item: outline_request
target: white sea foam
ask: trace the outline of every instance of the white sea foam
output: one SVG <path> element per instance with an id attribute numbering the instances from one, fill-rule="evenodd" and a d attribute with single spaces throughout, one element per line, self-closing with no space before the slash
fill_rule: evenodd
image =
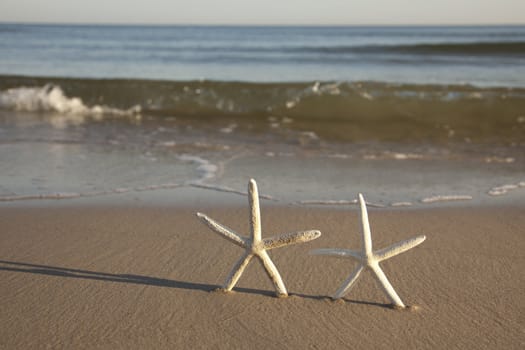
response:
<path id="1" fill-rule="evenodd" d="M 312 92 L 317 93 L 319 93 L 320 82 L 318 81 L 317 80 L 314 84 L 314 86 L 312 86 Z"/>
<path id="2" fill-rule="evenodd" d="M 332 83 L 334 84 L 330 84 L 323 86 L 323 91 L 324 91 L 331 95 L 339 95 L 341 94 L 341 90 L 339 88 L 340 83 Z"/>
<path id="3" fill-rule="evenodd" d="M 490 157 L 485 157 L 484 161 L 487 163 L 513 163 L 515 162 L 515 158 L 511 157 L 506 157 L 488 156 Z"/>
<path id="4" fill-rule="evenodd" d="M 347 154 L 335 153 L 337 154 L 330 154 L 329 153 L 328 158 L 343 159 L 346 159 L 351 158 L 351 155 Z"/>
<path id="5" fill-rule="evenodd" d="M 195 142 L 191 143 L 192 148 L 193 147 L 206 150 L 218 151 L 222 151 L 229 150 L 231 146 L 227 145 L 214 143 L 200 142 Z"/>
<path id="6" fill-rule="evenodd" d="M 0 109 L 33 112 L 53 112 L 61 114 L 66 114 L 87 116 L 118 115 L 127 116 L 140 114 L 141 109 L 140 106 L 135 106 L 129 109 L 124 110 L 100 105 L 88 106 L 78 97 L 67 97 L 60 87 L 52 84 L 48 84 L 42 87 L 19 87 L 6 90 L 0 92 Z"/>
<path id="7" fill-rule="evenodd" d="M 411 206 L 414 204 L 411 202 L 394 202 L 390 204 L 390 206 L 395 207 Z"/>
<path id="8" fill-rule="evenodd" d="M 315 84 L 311 87 L 311 93 L 307 90 L 305 91 L 304 91 L 303 95 L 306 96 L 311 95 L 311 94 L 312 93 L 316 95 L 321 95 L 325 94 L 336 95 L 340 94 L 340 90 L 339 87 L 340 83 L 325 84 L 323 85 L 318 81 L 314 83 Z"/>
<path id="9" fill-rule="evenodd" d="M 176 142 L 174 141 L 164 141 L 166 142 L 161 142 L 160 145 L 166 147 L 174 147 L 176 146 Z"/>
<path id="10" fill-rule="evenodd" d="M 423 156 L 418 154 L 408 153 L 401 153 L 395 152 L 390 154 L 393 159 L 399 160 L 418 159 L 424 158 L 423 157 Z"/>
<path id="11" fill-rule="evenodd" d="M 199 174 L 199 179 L 196 181 L 202 181 L 211 179 L 215 177 L 219 169 L 218 166 L 203 158 L 197 156 L 187 155 L 185 154 L 178 157 L 180 160 L 192 162 L 197 164 L 197 170 Z"/>
<path id="12" fill-rule="evenodd" d="M 471 99 L 483 99 L 484 97 L 484 95 L 480 92 L 471 92 L 473 93 L 469 93 L 467 97 Z"/>
<path id="13" fill-rule="evenodd" d="M 265 151 L 265 156 L 270 157 L 294 157 L 295 155 L 295 153 L 289 152 L 279 152 L 277 153 L 270 151 L 266 152 Z"/>
<path id="14" fill-rule="evenodd" d="M 363 98 L 369 100 L 373 100 L 374 98 L 371 94 L 365 91 L 364 92 L 360 92 L 359 95 Z"/>
<path id="15" fill-rule="evenodd" d="M 233 123 L 227 126 L 220 129 L 219 130 L 220 132 L 228 134 L 233 132 L 237 127 L 237 124 Z"/>
<path id="16" fill-rule="evenodd" d="M 367 154 L 363 155 L 363 159 L 368 160 L 381 160 L 385 159 L 404 160 L 418 160 L 426 158 L 423 155 L 415 153 L 406 153 L 386 151 L 379 154 Z"/>
<path id="17" fill-rule="evenodd" d="M 311 131 L 302 131 L 304 132 L 300 132 L 297 138 L 297 140 L 301 146 L 317 145 L 320 141 L 319 137 L 315 132 Z"/>
<path id="18" fill-rule="evenodd" d="M 313 140 L 318 140 L 319 138 L 317 134 L 313 131 L 304 131 L 299 134 L 303 137 Z"/>
<path id="19" fill-rule="evenodd" d="M 438 195 L 434 196 L 428 197 L 421 199 L 422 204 L 423 203 L 430 203 L 441 202 L 454 201 L 471 200 L 474 198 L 473 197 L 469 195 Z"/>
<path id="20" fill-rule="evenodd" d="M 287 109 L 289 109 L 293 108 L 299 103 L 300 99 L 295 99 L 293 100 L 287 101 L 286 104 L 285 103 Z"/>
<path id="21" fill-rule="evenodd" d="M 497 196 L 504 195 L 511 191 L 516 190 L 516 189 L 525 187 L 525 181 L 521 182 L 520 182 L 513 184 L 506 184 L 498 186 L 491 188 L 488 192 L 489 195 L 493 196 Z"/>

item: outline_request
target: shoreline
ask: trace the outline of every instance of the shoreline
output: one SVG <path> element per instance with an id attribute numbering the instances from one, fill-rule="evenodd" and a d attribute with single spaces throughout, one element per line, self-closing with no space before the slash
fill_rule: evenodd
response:
<path id="1" fill-rule="evenodd" d="M 525 248 L 521 229 L 525 224 L 522 206 L 460 208 L 382 209 L 368 208 L 374 247 L 381 248 L 419 234 L 425 234 L 428 238 L 422 245 L 381 265 L 396 290 L 405 303 L 413 307 L 410 312 L 389 309 L 385 296 L 367 271 L 343 302 L 331 302 L 330 297 L 353 268 L 354 262 L 308 255 L 309 250 L 332 247 L 355 249 L 360 245 L 357 209 L 285 207 L 261 202 L 263 237 L 305 229 L 320 229 L 323 236 L 309 243 L 272 250 L 270 254 L 292 296 L 284 299 L 273 298 L 273 287 L 258 263 L 250 264 L 231 295 L 210 292 L 222 283 L 227 273 L 242 251 L 211 231 L 194 216 L 200 211 L 242 234 L 248 229 L 248 210 L 245 197 L 238 206 L 225 206 L 218 203 L 187 203 L 183 206 L 150 206 L 120 207 L 103 205 L 62 207 L 0 207 L 0 260 L 1 294 L 0 339 L 6 348 L 74 347 L 79 348 L 124 348 L 135 347 L 166 348 L 299 347 L 410 348 L 463 347 L 485 349 L 497 347 L 521 348 L 525 342 L 523 330 L 523 296 L 525 260 L 522 255 Z"/>
<path id="2" fill-rule="evenodd" d="M 0 210 L 4 208 L 68 208 L 73 207 L 80 208 L 84 207 L 155 208 L 176 208 L 183 209 L 191 207 L 203 206 L 207 207 L 224 206 L 228 208 L 244 207 L 247 202 L 247 193 L 245 188 L 234 188 L 227 185 L 197 182 L 189 184 L 170 183 L 163 185 L 154 185 L 137 188 L 118 188 L 94 192 L 53 192 L 37 194 L 0 196 Z M 456 208 L 465 209 L 515 207 L 521 207 L 525 205 L 523 193 L 525 189 L 524 182 L 515 184 L 499 186 L 492 189 L 495 193 L 478 193 L 474 195 L 448 192 L 433 193 L 415 200 L 406 201 L 387 200 L 384 194 L 380 196 L 373 192 L 370 197 L 366 191 L 356 191 L 353 198 L 350 191 L 347 195 L 334 196 L 327 198 L 319 198 L 322 188 L 316 188 L 313 197 L 307 197 L 298 191 L 281 192 L 284 188 L 282 184 L 276 184 L 270 192 L 265 191 L 268 185 L 263 186 L 259 197 L 263 206 L 275 206 L 285 208 L 295 208 L 329 210 L 350 210 L 357 209 L 357 194 L 362 193 L 365 197 L 370 208 L 378 209 L 383 211 L 451 209 Z M 281 193 L 283 198 L 274 194 Z"/>

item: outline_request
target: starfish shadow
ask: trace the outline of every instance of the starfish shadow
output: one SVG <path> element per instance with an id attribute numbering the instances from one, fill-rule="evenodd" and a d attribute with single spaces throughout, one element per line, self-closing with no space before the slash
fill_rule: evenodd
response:
<path id="1" fill-rule="evenodd" d="M 339 303 L 342 302 L 351 304 L 364 305 L 380 307 L 392 309 L 392 304 L 388 303 L 381 303 L 369 301 L 359 300 L 344 298 L 337 300 L 331 296 L 325 295 L 310 295 L 299 293 L 295 293 L 291 292 L 290 295 L 292 297 L 298 297 L 308 299 L 323 301 L 323 300 L 335 303 Z"/>
<path id="2" fill-rule="evenodd" d="M 126 283 L 162 287 L 210 292 L 220 286 L 216 285 L 174 280 L 141 275 L 129 274 L 117 274 L 53 266 L 35 264 L 29 263 L 0 260 L 0 271 L 5 271 L 35 274 L 71 278 L 92 280 L 109 282 Z M 254 294 L 272 295 L 271 291 L 264 291 L 255 289 L 243 288 L 239 288 L 239 292 Z"/>
<path id="3" fill-rule="evenodd" d="M 0 271 L 4 271 L 24 273 L 79 279 L 93 280 L 98 281 L 124 283 L 170 288 L 190 290 L 198 290 L 206 292 L 215 292 L 220 286 L 216 285 L 183 281 L 131 274 L 116 274 L 79 269 L 68 268 L 53 266 L 20 262 L 0 260 Z M 264 290 L 242 287 L 234 287 L 233 292 L 260 295 L 271 297 L 275 297 L 275 293 L 270 290 Z M 321 301 L 322 300 L 331 300 L 330 296 L 311 295 L 299 293 L 290 293 L 290 297 L 296 297 Z M 345 302 L 386 307 L 390 307 L 389 304 L 383 304 L 345 299 Z"/>
<path id="4" fill-rule="evenodd" d="M 348 303 L 355 304 L 363 305 L 374 306 L 390 309 L 392 309 L 394 308 L 393 304 L 389 303 L 383 303 L 367 301 L 357 300 L 353 299 L 349 299 L 343 298 L 344 301 Z"/>

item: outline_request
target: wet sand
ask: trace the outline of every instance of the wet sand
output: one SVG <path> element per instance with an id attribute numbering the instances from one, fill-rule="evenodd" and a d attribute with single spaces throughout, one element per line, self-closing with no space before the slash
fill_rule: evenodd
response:
<path id="1" fill-rule="evenodd" d="M 0 207 L 0 348 L 106 348 L 111 349 L 156 348 L 433 348 L 520 349 L 525 346 L 525 274 L 524 208 L 520 206 L 414 209 L 369 209 L 374 247 L 379 248 L 419 234 L 426 234 L 427 240 L 417 248 L 382 263 L 383 269 L 403 301 L 412 308 L 400 311 L 393 310 L 368 271 L 341 304 L 329 298 L 352 270 L 355 262 L 308 254 L 309 250 L 329 247 L 358 248 L 360 244 L 357 208 L 305 208 L 262 203 L 263 237 L 305 229 L 320 229 L 324 235 L 310 243 L 277 249 L 269 252 L 292 296 L 281 299 L 273 297 L 273 287 L 258 262 L 251 262 L 231 295 L 214 292 L 243 251 L 209 230 L 193 214 L 198 210 L 241 233 L 248 231 L 248 210 L 246 206 L 224 207 L 211 203 L 208 207 L 143 205 L 111 207 L 102 205 Z"/>

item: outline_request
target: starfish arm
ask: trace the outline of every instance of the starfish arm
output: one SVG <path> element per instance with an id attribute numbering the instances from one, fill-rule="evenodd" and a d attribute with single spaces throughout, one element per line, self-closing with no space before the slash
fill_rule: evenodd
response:
<path id="1" fill-rule="evenodd" d="M 405 307 L 405 306 L 391 284 L 382 270 L 377 263 L 370 266 L 374 274 L 382 289 L 387 295 L 393 304 L 399 307 Z"/>
<path id="2" fill-rule="evenodd" d="M 321 232 L 317 230 L 310 230 L 299 232 L 289 233 L 273 237 L 267 238 L 263 240 L 264 249 L 273 249 L 292 244 L 308 242 L 317 238 L 321 236 Z"/>
<path id="3" fill-rule="evenodd" d="M 222 236 L 235 244 L 244 248 L 248 247 L 247 246 L 247 239 L 238 234 L 232 230 L 220 224 L 214 220 L 201 213 L 197 213 L 196 215 L 211 229 Z"/>
<path id="4" fill-rule="evenodd" d="M 258 255 L 268 275 L 272 281 L 275 287 L 277 295 L 283 295 L 283 296 L 287 295 L 287 291 L 280 275 L 276 267 L 266 251 L 262 250 Z"/>
<path id="5" fill-rule="evenodd" d="M 331 256 L 339 258 L 353 258 L 357 260 L 361 260 L 362 258 L 360 252 L 352 251 L 354 250 L 338 249 L 327 248 L 325 249 L 317 249 L 310 251 L 311 256 L 312 255 L 324 255 Z"/>
<path id="6" fill-rule="evenodd" d="M 230 272 L 223 286 L 224 290 L 231 291 L 239 279 L 243 272 L 246 267 L 251 260 L 254 254 L 246 253 L 238 260 Z"/>
<path id="7" fill-rule="evenodd" d="M 257 242 L 261 240 L 261 227 L 260 212 L 259 197 L 257 185 L 255 179 L 250 179 L 248 187 L 248 191 L 250 212 L 250 222 L 251 236 L 254 242 Z"/>
<path id="8" fill-rule="evenodd" d="M 367 255 L 372 253 L 372 246 L 371 233 L 367 210 L 366 206 L 366 202 L 362 194 L 359 192 L 359 198 L 361 217 L 362 236 L 363 244 L 363 248 Z"/>
<path id="9" fill-rule="evenodd" d="M 337 291 L 333 299 L 339 299 L 343 297 L 348 293 L 355 283 L 359 277 L 364 268 L 364 267 L 361 263 L 352 273 L 343 283 Z"/>
<path id="10" fill-rule="evenodd" d="M 395 244 L 383 249 L 373 252 L 378 262 L 382 261 L 402 253 L 422 243 L 426 238 L 426 236 L 422 235 L 420 236 L 414 237 Z"/>

